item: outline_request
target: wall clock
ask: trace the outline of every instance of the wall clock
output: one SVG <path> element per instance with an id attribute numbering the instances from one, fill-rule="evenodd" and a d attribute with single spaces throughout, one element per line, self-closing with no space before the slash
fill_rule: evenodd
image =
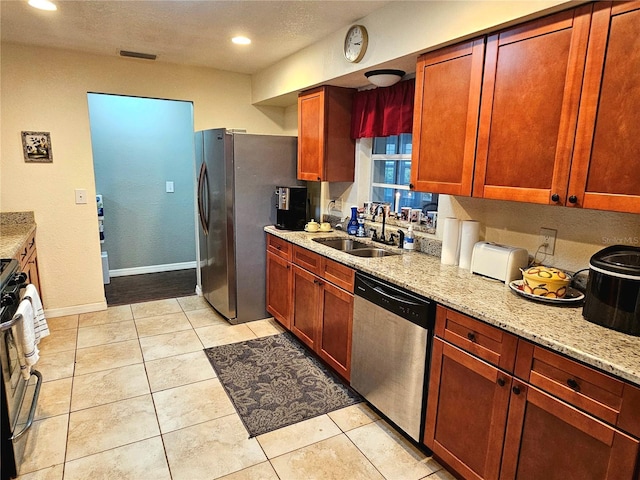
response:
<path id="1" fill-rule="evenodd" d="M 367 49 L 368 41 L 368 34 L 366 28 L 361 25 L 355 25 L 350 27 L 345 37 L 344 44 L 344 56 L 349 62 L 356 63 L 362 59 Z"/>

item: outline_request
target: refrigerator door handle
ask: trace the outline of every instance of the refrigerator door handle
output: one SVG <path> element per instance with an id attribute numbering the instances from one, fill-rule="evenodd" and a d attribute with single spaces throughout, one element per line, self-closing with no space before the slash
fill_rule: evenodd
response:
<path id="1" fill-rule="evenodd" d="M 200 169 L 198 181 L 198 212 L 201 226 L 205 235 L 208 235 L 208 221 L 206 209 L 208 204 L 208 198 L 202 198 L 204 197 L 205 182 L 207 182 L 206 175 L 207 171 L 206 167 L 206 163 L 203 163 Z M 208 188 L 207 190 L 207 197 L 208 197 Z"/>

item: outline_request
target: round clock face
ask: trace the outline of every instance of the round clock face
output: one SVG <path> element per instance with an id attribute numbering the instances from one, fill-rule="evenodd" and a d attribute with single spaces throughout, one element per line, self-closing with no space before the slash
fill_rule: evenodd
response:
<path id="1" fill-rule="evenodd" d="M 363 57 L 366 51 L 368 42 L 368 36 L 366 28 L 360 25 L 353 25 L 348 31 L 345 37 L 344 46 L 344 57 L 350 62 L 359 62 Z"/>

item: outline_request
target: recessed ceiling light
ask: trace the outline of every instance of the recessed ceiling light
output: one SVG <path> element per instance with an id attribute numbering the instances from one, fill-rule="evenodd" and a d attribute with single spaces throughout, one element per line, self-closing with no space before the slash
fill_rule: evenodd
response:
<path id="1" fill-rule="evenodd" d="M 247 45 L 251 43 L 251 41 L 249 38 L 242 36 L 237 36 L 232 38 L 232 42 L 236 44 L 243 45 Z"/>
<path id="2" fill-rule="evenodd" d="M 38 9 L 50 11 L 55 11 L 57 10 L 57 6 L 52 2 L 48 0 L 29 0 L 28 3 L 31 6 Z"/>

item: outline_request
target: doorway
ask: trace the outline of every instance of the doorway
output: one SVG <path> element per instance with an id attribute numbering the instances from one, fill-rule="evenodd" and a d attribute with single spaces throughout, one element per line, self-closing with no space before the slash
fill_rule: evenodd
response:
<path id="1" fill-rule="evenodd" d="M 196 286 L 196 260 L 194 199 L 195 181 L 194 164 L 195 152 L 192 102 L 135 97 L 96 93 L 88 93 L 88 100 L 96 189 L 103 206 L 103 216 L 99 218 L 101 226 L 101 247 L 108 264 L 108 276 L 105 272 L 105 292 L 108 305 L 127 303 L 194 294 Z"/>

